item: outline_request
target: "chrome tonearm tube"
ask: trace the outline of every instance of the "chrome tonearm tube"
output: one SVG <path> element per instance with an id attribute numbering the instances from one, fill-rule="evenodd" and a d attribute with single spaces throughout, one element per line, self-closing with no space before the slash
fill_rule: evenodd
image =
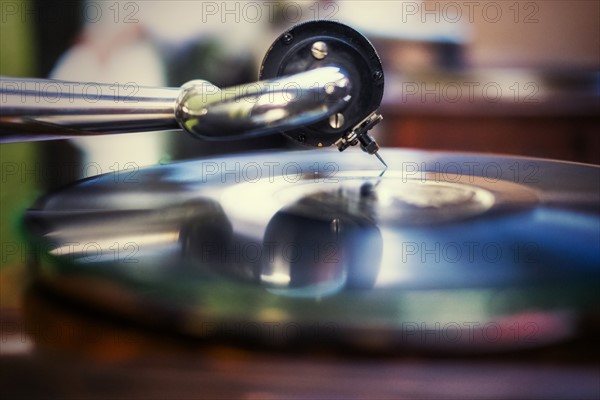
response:
<path id="1" fill-rule="evenodd" d="M 302 144 L 313 147 L 325 147 L 335 144 L 340 151 L 357 144 L 365 151 L 376 156 L 385 164 L 377 153 L 379 147 L 368 131 L 382 119 L 377 110 L 383 95 L 384 78 L 380 60 L 370 42 L 358 32 L 340 23 L 329 21 L 311 21 L 294 27 L 284 33 L 272 44 L 262 63 L 258 82 L 222 89 L 202 80 L 191 81 L 178 88 L 140 87 L 133 83 L 109 84 L 1 77 L 0 82 L 0 142 L 30 141 L 148 131 L 184 129 L 195 137 L 207 140 L 230 140 L 279 132 Z"/>
<path id="2" fill-rule="evenodd" d="M 285 78 L 262 81 L 221 90 L 207 81 L 197 80 L 191 81 L 178 88 L 139 87 L 132 84 L 121 85 L 60 81 L 56 80 L 0 78 L 1 90 L 1 138 L 3 142 L 44 140 L 49 139 L 175 129 L 182 128 L 195 136 L 206 139 L 219 140 L 263 134 L 288 127 L 309 124 L 323 118 L 343 108 L 348 99 L 350 85 L 349 80 L 340 68 L 325 67 L 293 75 Z M 290 88 L 289 81 L 299 85 Z"/>

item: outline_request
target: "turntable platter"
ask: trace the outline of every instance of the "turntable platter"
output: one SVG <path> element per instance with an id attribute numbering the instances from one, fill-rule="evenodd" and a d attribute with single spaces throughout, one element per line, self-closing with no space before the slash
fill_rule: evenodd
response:
<path id="1" fill-rule="evenodd" d="M 157 325 L 195 336 L 247 336 L 273 345 L 301 340 L 324 340 L 385 348 L 412 347 L 462 351 L 497 350 L 538 346 L 573 336 L 580 321 L 591 316 L 599 299 L 598 287 L 600 252 L 600 169 L 593 166 L 536 159 L 465 154 L 433 153 L 384 149 L 390 168 L 382 177 L 376 160 L 358 153 L 340 155 L 331 151 L 279 152 L 192 161 L 90 178 L 43 197 L 26 214 L 26 225 L 37 254 L 41 254 L 38 279 L 66 295 L 147 324 Z"/>

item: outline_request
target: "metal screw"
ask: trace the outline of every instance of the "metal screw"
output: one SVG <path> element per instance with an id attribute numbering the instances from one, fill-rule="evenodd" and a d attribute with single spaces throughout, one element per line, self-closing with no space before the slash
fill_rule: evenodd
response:
<path id="1" fill-rule="evenodd" d="M 329 126 L 335 129 L 338 129 L 342 127 L 344 123 L 344 118 L 343 114 L 339 113 L 335 113 L 337 114 L 332 114 L 329 118 Z"/>
<path id="2" fill-rule="evenodd" d="M 336 87 L 333 83 L 329 83 L 325 85 L 325 90 L 326 94 L 330 95 L 334 93 L 336 88 Z"/>
<path id="3" fill-rule="evenodd" d="M 305 135 L 301 134 L 297 136 L 297 138 L 298 142 L 303 143 L 304 143 L 306 139 Z"/>
<path id="4" fill-rule="evenodd" d="M 380 80 L 383 76 L 383 72 L 378 70 L 374 72 L 373 75 L 374 80 L 376 81 Z"/>
<path id="5" fill-rule="evenodd" d="M 285 33 L 282 38 L 284 44 L 286 44 L 286 45 L 291 43 L 293 39 L 293 35 L 292 34 L 288 32 L 289 33 Z"/>
<path id="6" fill-rule="evenodd" d="M 341 222 L 339 218 L 335 218 L 331 221 L 330 226 L 330 228 L 332 232 L 336 234 L 336 237 L 340 232 L 342 227 L 341 226 Z"/>
<path id="7" fill-rule="evenodd" d="M 320 60 L 324 59 L 327 56 L 328 52 L 327 44 L 322 41 L 318 41 L 312 44 L 311 51 L 312 55 L 315 59 Z"/>

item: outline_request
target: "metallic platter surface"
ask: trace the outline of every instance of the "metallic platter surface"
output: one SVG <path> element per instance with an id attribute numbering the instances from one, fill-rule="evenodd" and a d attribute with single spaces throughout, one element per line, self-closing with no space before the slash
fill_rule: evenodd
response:
<path id="1" fill-rule="evenodd" d="M 184 162 L 93 177 L 44 196 L 26 213 L 25 222 L 34 253 L 42 255 L 36 272 L 40 281 L 74 299 L 147 324 L 195 336 L 240 336 L 279 346 L 300 341 L 324 341 L 385 349 L 409 347 L 462 352 L 493 351 L 539 346 L 574 336 L 581 321 L 597 314 L 600 249 L 600 169 L 594 166 L 537 159 L 466 154 L 437 153 L 383 149 L 391 168 L 381 177 L 376 160 L 359 152 L 339 153 L 335 151 L 274 152 Z"/>

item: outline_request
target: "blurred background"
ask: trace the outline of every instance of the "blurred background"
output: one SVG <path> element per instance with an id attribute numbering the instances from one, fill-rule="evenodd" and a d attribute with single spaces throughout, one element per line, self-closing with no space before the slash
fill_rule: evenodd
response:
<path id="1" fill-rule="evenodd" d="M 179 86 L 191 79 L 204 79 L 223 87 L 256 80 L 261 60 L 272 41 L 291 25 L 311 19 L 332 19 L 349 24 L 372 40 L 384 63 L 386 84 L 382 110 L 384 121 L 374 133 L 382 146 L 519 155 L 600 164 L 600 4 L 597 0 L 475 1 L 396 0 L 392 1 L 196 1 L 0 0 L 0 75 L 157 86 Z M 0 145 L 1 185 L 1 242 L 0 295 L 3 329 L 21 309 L 27 251 L 19 233 L 22 212 L 44 193 L 80 178 L 110 172 L 218 154 L 276 148 L 292 148 L 296 146 L 279 135 L 229 143 L 206 143 L 191 138 L 185 133 L 154 132 L 98 138 Z M 3 352 L 19 351 L 19 343 L 9 349 L 3 341 Z"/>

